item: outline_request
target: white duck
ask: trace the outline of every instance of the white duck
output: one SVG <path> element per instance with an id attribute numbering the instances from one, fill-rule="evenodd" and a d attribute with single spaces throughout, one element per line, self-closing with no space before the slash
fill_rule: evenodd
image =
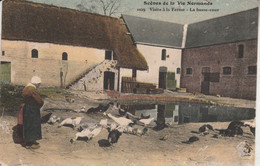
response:
<path id="1" fill-rule="evenodd" d="M 58 127 L 59 127 L 66 125 L 70 125 L 74 127 L 75 127 L 80 124 L 80 123 L 83 118 L 84 117 L 79 117 L 75 118 L 67 118 L 62 121 L 59 125 Z"/>
<path id="2" fill-rule="evenodd" d="M 146 119 L 140 119 L 139 121 L 145 124 L 146 125 L 150 124 L 154 119 L 155 118 L 150 118 Z"/>
<path id="3" fill-rule="evenodd" d="M 128 126 L 129 124 L 134 123 L 133 121 L 124 117 L 116 117 L 112 115 L 109 113 L 108 114 L 104 113 L 104 115 L 106 115 L 112 119 L 117 123 L 120 125 L 124 126 Z"/>
<path id="4" fill-rule="evenodd" d="M 71 143 L 76 141 L 76 140 L 80 138 L 83 139 L 89 140 L 96 136 L 101 132 L 102 128 L 101 126 L 99 127 L 97 127 L 92 130 L 92 129 L 87 128 L 81 131 L 82 132 L 78 132 L 77 131 L 76 136 L 75 138 L 70 140 Z"/>
<path id="5" fill-rule="evenodd" d="M 55 116 L 57 115 L 52 115 L 54 116 L 51 116 L 47 123 L 49 124 L 53 124 L 60 121 L 60 117 Z"/>

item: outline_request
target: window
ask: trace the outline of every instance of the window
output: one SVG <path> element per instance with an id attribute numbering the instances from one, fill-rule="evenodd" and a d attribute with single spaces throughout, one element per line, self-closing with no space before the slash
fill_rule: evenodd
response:
<path id="1" fill-rule="evenodd" d="M 192 68 L 186 68 L 186 74 L 192 74 Z"/>
<path id="2" fill-rule="evenodd" d="M 105 59 L 107 60 L 111 60 L 112 58 L 112 51 L 105 51 Z"/>
<path id="3" fill-rule="evenodd" d="M 5 51 L 2 51 L 2 56 L 5 56 Z"/>
<path id="4" fill-rule="evenodd" d="M 223 67 L 223 74 L 226 75 L 231 75 L 231 67 Z"/>
<path id="5" fill-rule="evenodd" d="M 162 52 L 161 60 L 166 60 L 166 49 L 163 49 Z"/>
<path id="6" fill-rule="evenodd" d="M 248 74 L 256 75 L 257 71 L 257 67 L 255 66 L 248 66 Z"/>
<path id="7" fill-rule="evenodd" d="M 179 68 L 177 68 L 177 74 L 180 74 L 181 73 L 181 69 Z"/>
<path id="8" fill-rule="evenodd" d="M 68 60 L 68 54 L 65 52 L 63 52 L 62 55 L 62 60 Z"/>
<path id="9" fill-rule="evenodd" d="M 132 72 L 132 77 L 136 78 L 137 74 L 137 70 L 135 69 L 133 69 Z"/>
<path id="10" fill-rule="evenodd" d="M 238 45 L 238 56 L 239 58 L 243 58 L 244 54 L 244 46 L 245 45 L 242 44 Z"/>
<path id="11" fill-rule="evenodd" d="M 32 58 L 38 58 L 38 51 L 39 50 L 33 49 L 31 53 Z"/>

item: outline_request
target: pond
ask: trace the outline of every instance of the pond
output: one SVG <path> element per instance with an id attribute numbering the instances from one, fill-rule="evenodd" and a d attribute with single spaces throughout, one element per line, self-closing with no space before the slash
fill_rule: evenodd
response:
<path id="1" fill-rule="evenodd" d="M 236 120 L 247 120 L 255 118 L 255 109 L 245 108 L 232 107 L 228 106 L 222 106 L 202 104 L 193 103 L 177 102 L 178 103 L 143 104 L 121 104 L 120 107 L 125 110 L 135 115 L 140 117 L 142 113 L 145 116 L 155 117 L 157 125 L 162 124 L 178 124 L 202 122 L 226 122 Z"/>

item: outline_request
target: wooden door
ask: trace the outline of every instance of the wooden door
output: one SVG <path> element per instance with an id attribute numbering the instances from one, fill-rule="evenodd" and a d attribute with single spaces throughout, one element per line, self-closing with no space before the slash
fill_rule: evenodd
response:
<path id="1" fill-rule="evenodd" d="M 104 89 L 109 90 L 114 90 L 115 75 L 115 74 L 116 73 L 107 71 L 105 72 L 104 73 Z"/>
<path id="2" fill-rule="evenodd" d="M 11 63 L 9 62 L 1 62 L 0 65 L 0 82 L 5 83 L 10 83 L 11 81 Z"/>

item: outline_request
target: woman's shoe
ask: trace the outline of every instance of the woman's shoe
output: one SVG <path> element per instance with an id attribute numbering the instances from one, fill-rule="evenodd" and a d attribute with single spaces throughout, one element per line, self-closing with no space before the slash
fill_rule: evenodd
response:
<path id="1" fill-rule="evenodd" d="M 38 145 L 34 144 L 30 146 L 26 145 L 25 148 L 28 149 L 39 149 L 41 147 Z"/>

